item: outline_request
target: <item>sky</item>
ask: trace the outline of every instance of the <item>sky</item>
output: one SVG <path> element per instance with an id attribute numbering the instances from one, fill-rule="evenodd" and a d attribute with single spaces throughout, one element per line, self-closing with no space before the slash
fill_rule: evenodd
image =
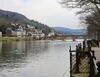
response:
<path id="1" fill-rule="evenodd" d="M 78 16 L 75 15 L 76 11 L 76 9 L 70 9 L 64 8 L 60 5 L 58 0 L 0 0 L 0 9 L 5 10 L 16 12 L 20 13 L 26 16 L 27 18 L 32 19 L 33 19 L 42 23 L 46 24 L 51 27 L 57 27 L 57 26 L 69 28 L 83 28 L 81 24 L 80 26 L 80 19 L 79 21 Z"/>

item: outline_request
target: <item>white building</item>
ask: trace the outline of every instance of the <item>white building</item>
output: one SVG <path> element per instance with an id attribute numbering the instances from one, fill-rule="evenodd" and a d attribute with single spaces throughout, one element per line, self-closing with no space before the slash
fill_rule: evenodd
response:
<path id="1" fill-rule="evenodd" d="M 36 30 L 34 26 L 28 25 L 27 24 L 27 28 L 23 28 L 22 25 L 17 24 L 19 25 L 17 25 L 18 27 L 14 32 L 12 29 L 12 35 L 15 36 L 19 37 L 28 36 L 33 37 L 37 39 L 45 37 L 45 35 L 42 31 L 42 30 L 37 29 Z M 16 24 L 14 24 L 12 23 L 13 26 L 16 26 Z"/>

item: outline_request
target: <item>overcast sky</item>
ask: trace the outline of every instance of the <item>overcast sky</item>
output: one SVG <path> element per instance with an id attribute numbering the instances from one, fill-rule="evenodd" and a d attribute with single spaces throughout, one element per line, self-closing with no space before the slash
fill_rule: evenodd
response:
<path id="1" fill-rule="evenodd" d="M 75 9 L 73 10 L 63 8 L 58 2 L 58 0 L 0 0 L 0 9 L 5 10 L 13 11 L 16 12 L 20 13 L 24 15 L 30 19 L 33 19 L 41 22 L 50 26 L 51 27 L 60 26 L 70 28 L 81 28 L 79 19 L 78 18 L 75 14 L 76 10 Z"/>

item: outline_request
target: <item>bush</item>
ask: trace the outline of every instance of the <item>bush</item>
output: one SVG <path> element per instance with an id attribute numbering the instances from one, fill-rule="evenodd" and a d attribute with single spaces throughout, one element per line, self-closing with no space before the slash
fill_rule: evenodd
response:
<path id="1" fill-rule="evenodd" d="M 93 39 L 91 40 L 92 44 L 92 47 L 99 47 L 99 41 L 95 39 Z"/>

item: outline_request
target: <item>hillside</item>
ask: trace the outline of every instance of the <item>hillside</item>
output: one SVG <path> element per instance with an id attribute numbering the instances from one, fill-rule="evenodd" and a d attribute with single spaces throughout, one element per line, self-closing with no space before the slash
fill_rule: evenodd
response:
<path id="1" fill-rule="evenodd" d="M 52 27 L 54 28 L 56 32 L 65 34 L 66 35 L 85 35 L 86 34 L 86 30 L 84 29 L 72 29 L 61 27 Z"/>
<path id="2" fill-rule="evenodd" d="M 51 28 L 48 26 L 41 23 L 37 21 L 34 21 L 34 19 L 32 20 L 29 19 L 25 16 L 21 14 L 14 12 L 2 10 L 0 10 L 0 30 L 1 32 L 4 31 L 3 33 L 5 33 L 5 32 L 4 28 L 5 30 L 9 25 L 12 26 L 10 25 L 13 21 L 13 23 L 17 23 L 25 26 L 28 25 L 33 26 L 37 29 L 41 30 L 46 34 L 48 34 L 50 32 Z"/>
<path id="3" fill-rule="evenodd" d="M 0 20 L 2 20 L 3 19 L 6 23 L 6 21 L 11 22 L 26 23 L 30 23 L 30 20 L 28 18 L 21 14 L 14 12 L 8 11 L 0 10 Z"/>

